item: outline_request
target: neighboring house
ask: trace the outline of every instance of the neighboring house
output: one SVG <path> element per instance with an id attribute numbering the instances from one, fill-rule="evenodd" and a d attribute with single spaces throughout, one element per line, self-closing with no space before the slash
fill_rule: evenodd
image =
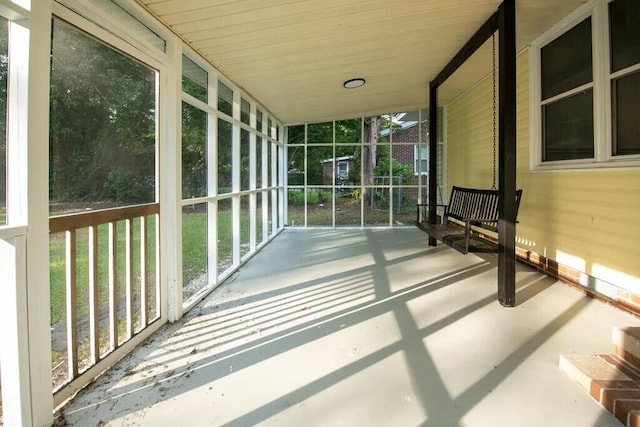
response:
<path id="1" fill-rule="evenodd" d="M 403 121 L 393 129 L 391 141 L 392 141 L 392 157 L 397 161 L 404 165 L 408 166 L 417 176 L 420 173 L 424 175 L 428 175 L 428 124 L 425 120 L 420 124 L 420 129 L 416 120 L 411 121 Z M 389 139 L 389 129 L 385 129 L 379 132 L 381 138 Z"/>
<path id="2" fill-rule="evenodd" d="M 429 165 L 429 126 L 427 121 L 423 119 L 420 125 L 418 125 L 417 117 L 409 117 L 405 115 L 399 119 L 406 119 L 393 128 L 391 138 L 389 138 L 389 129 L 385 129 L 380 132 L 380 138 L 391 139 L 392 157 L 400 163 L 408 167 L 413 172 L 415 176 L 423 175 L 423 185 L 426 185 Z M 443 127 L 439 125 L 437 163 L 437 177 L 439 192 L 439 203 L 444 203 L 441 194 L 446 185 L 445 181 L 446 173 L 446 161 L 445 157 Z M 418 193 L 417 189 L 408 189 L 407 194 L 413 197 L 417 197 Z M 442 108 L 439 108 L 439 115 L 442 115 Z M 423 190 L 426 198 L 426 188 Z"/>
<path id="3" fill-rule="evenodd" d="M 349 174 L 353 166 L 354 156 L 343 156 L 334 158 L 322 160 L 323 168 L 323 185 L 333 185 L 334 161 L 335 163 L 335 183 L 338 185 L 343 184 L 347 184 L 349 179 Z"/>

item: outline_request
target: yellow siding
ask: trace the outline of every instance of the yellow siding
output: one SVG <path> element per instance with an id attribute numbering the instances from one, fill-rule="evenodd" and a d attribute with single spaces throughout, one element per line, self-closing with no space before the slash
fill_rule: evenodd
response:
<path id="1" fill-rule="evenodd" d="M 482 188 L 490 188 L 492 184 L 493 153 L 492 140 L 493 121 L 492 116 L 492 82 L 490 77 L 485 79 L 463 96 L 450 104 L 447 110 L 447 145 L 448 181 L 449 189 L 452 185 Z"/>
<path id="2" fill-rule="evenodd" d="M 517 59 L 517 115 L 517 163 L 517 187 L 524 189 L 517 232 L 520 246 L 623 288 L 630 289 L 640 285 L 640 170 L 618 170 L 572 171 L 533 173 L 529 171 L 529 141 L 528 56 L 526 52 Z M 492 120 L 492 104 L 491 79 L 488 77 L 448 106 L 447 122 L 448 138 L 448 184 L 487 188 L 491 186 Z"/>

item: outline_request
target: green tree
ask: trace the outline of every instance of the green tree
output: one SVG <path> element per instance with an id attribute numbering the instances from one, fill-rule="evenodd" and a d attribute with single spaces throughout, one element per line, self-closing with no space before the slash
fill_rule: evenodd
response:
<path id="1" fill-rule="evenodd" d="M 218 193 L 227 193 L 231 191 L 232 183 L 232 124 L 219 117 L 218 122 L 217 145 L 218 188 Z"/>
<path id="2" fill-rule="evenodd" d="M 50 198 L 54 201 L 114 201 L 122 203 L 148 202 L 155 200 L 155 130 L 156 72 L 148 67 L 101 43 L 61 20 L 55 19 L 53 25 L 50 101 Z"/>
<path id="3" fill-rule="evenodd" d="M 207 151 L 207 113 L 195 107 L 183 102 L 182 107 L 182 198 L 202 197 L 207 195 L 207 163 L 206 159 Z"/>
<path id="4" fill-rule="evenodd" d="M 379 135 L 382 118 L 378 115 L 373 117 L 366 117 L 364 120 L 364 133 L 363 137 L 365 143 L 363 147 L 362 161 L 363 181 L 363 187 L 362 196 L 366 205 L 370 203 L 371 197 L 370 190 L 365 186 L 372 186 L 374 183 L 375 169 L 377 165 Z"/>

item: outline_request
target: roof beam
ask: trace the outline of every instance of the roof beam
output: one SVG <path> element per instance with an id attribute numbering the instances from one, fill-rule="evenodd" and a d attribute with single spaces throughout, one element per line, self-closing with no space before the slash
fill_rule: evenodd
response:
<path id="1" fill-rule="evenodd" d="M 498 16 L 499 12 L 495 12 L 475 33 L 452 59 L 431 82 L 431 87 L 438 87 L 441 85 L 461 66 L 498 30 Z"/>

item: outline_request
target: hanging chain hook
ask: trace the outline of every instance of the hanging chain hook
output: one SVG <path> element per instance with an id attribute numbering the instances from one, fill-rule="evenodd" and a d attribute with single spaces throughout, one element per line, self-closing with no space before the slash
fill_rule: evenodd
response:
<path id="1" fill-rule="evenodd" d="M 496 184 L 496 140 L 497 136 L 496 113 L 496 52 L 495 31 L 492 35 L 492 76 L 493 98 L 493 172 L 493 178 L 492 189 L 495 190 L 497 189 Z"/>

